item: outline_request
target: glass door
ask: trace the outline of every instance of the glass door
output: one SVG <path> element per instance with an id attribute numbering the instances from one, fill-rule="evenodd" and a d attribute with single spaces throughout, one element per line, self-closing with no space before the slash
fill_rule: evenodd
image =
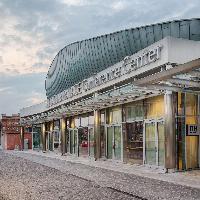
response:
<path id="1" fill-rule="evenodd" d="M 164 166 L 165 152 L 165 144 L 164 125 L 164 120 L 162 119 L 158 119 L 160 120 L 146 120 L 144 124 L 144 133 L 145 137 L 144 146 L 145 147 L 144 154 L 144 159 L 145 157 L 144 163 L 146 164 L 160 166 Z"/>
<path id="2" fill-rule="evenodd" d="M 121 133 L 121 126 L 108 126 L 107 129 L 107 157 L 108 159 L 112 159 L 121 160 L 122 149 L 121 144 L 122 146 Z"/>
<path id="3" fill-rule="evenodd" d="M 156 140 L 156 136 L 155 121 L 150 121 L 152 122 L 145 122 L 145 130 L 144 128 L 145 132 L 145 164 L 156 165 L 156 157 L 157 153 Z"/>
<path id="4" fill-rule="evenodd" d="M 70 149 L 69 147 L 70 151 L 70 155 L 71 154 L 75 153 L 73 151 L 74 141 L 73 134 L 73 130 L 69 130 L 69 141 L 70 139 L 69 145 Z"/>
<path id="5" fill-rule="evenodd" d="M 114 155 L 115 159 L 120 160 L 121 158 L 121 126 L 114 126 Z"/>
<path id="6" fill-rule="evenodd" d="M 113 127 L 107 127 L 107 157 L 108 159 L 112 159 L 113 157 Z"/>
<path id="7" fill-rule="evenodd" d="M 78 130 L 76 129 L 69 129 L 69 146 L 70 154 L 74 154 L 78 155 Z"/>
<path id="8" fill-rule="evenodd" d="M 75 155 L 79 156 L 78 147 L 78 130 L 76 129 L 75 128 L 73 132 L 74 136 L 74 142 L 73 146 L 74 154 L 77 154 Z"/>
<path id="9" fill-rule="evenodd" d="M 161 121 L 157 123 L 157 127 L 158 141 L 158 165 L 160 166 L 164 166 L 165 150 L 165 143 L 164 128 L 164 121 Z"/>
<path id="10" fill-rule="evenodd" d="M 94 157 L 94 132 L 93 128 L 89 128 L 88 135 L 89 133 L 89 155 L 90 157 Z"/>

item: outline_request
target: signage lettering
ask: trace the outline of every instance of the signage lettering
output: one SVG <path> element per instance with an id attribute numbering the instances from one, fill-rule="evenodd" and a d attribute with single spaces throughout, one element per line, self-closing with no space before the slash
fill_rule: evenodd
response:
<path id="1" fill-rule="evenodd" d="M 142 55 L 136 56 L 138 57 L 127 56 L 125 57 L 121 66 L 113 66 L 113 67 L 98 73 L 94 76 L 87 79 L 58 94 L 48 99 L 48 104 L 47 102 L 48 107 L 50 107 L 59 103 L 63 101 L 71 98 L 77 95 L 81 94 L 94 88 L 110 81 L 116 79 L 140 68 L 156 61 L 160 59 L 161 57 L 161 52 L 162 46 L 157 46 L 155 49 L 143 51 Z"/>

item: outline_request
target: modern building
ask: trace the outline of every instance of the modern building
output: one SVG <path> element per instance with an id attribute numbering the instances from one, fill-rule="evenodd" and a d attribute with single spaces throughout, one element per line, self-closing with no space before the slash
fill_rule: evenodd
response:
<path id="1" fill-rule="evenodd" d="M 89 157 L 97 159 L 104 158 L 126 163 L 134 163 L 153 166 L 164 169 L 176 169 L 181 170 L 199 168 L 200 160 L 199 130 L 200 120 L 199 116 L 200 106 L 199 90 L 200 86 L 200 19 L 188 19 L 161 23 L 124 30 L 73 43 L 60 50 L 51 64 L 45 82 L 47 101 L 30 107 L 21 109 L 21 125 L 31 125 L 33 129 L 33 147 L 37 148 L 41 147 L 43 151 L 60 149 L 63 154 L 68 153 L 76 156 Z"/>
<path id="2" fill-rule="evenodd" d="M 19 114 L 14 114 L 10 116 L 5 115 L 7 114 L 2 114 L 1 121 L 1 144 L 3 149 L 7 150 L 22 149 L 22 145 L 20 135 L 20 118 Z M 30 149 L 32 148 L 32 138 L 31 132 L 29 132 L 25 131 L 25 135 L 24 139 L 26 144 L 26 141 L 29 146 L 26 147 Z"/>

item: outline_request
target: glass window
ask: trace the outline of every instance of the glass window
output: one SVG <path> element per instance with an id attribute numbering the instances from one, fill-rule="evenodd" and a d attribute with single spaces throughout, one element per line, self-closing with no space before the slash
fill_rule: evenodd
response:
<path id="1" fill-rule="evenodd" d="M 164 115 L 164 95 L 159 95 L 161 96 L 150 97 L 152 98 L 145 99 L 144 103 L 145 105 L 145 112 L 146 116 L 144 117 L 148 118 L 152 118 L 165 116 Z"/>
<path id="2" fill-rule="evenodd" d="M 114 107 L 116 108 L 112 108 L 108 109 L 108 122 L 109 124 L 118 123 L 122 121 L 122 115 L 121 108 L 119 107 Z"/>
<path id="3" fill-rule="evenodd" d="M 137 101 L 135 102 L 134 102 L 125 106 L 123 110 L 123 113 L 125 116 L 124 120 L 127 121 L 131 121 L 143 119 L 144 114 L 144 110 L 143 101 Z"/>

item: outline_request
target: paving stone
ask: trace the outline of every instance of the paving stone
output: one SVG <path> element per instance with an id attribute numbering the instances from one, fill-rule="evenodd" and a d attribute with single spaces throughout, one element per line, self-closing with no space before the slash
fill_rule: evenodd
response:
<path id="1" fill-rule="evenodd" d="M 185 186 L 155 179 L 124 173 L 83 164 L 56 158 L 19 152 L 8 153 L 0 152 L 0 166 L 2 179 L 0 181 L 0 194 L 1 194 L 9 198 L 15 195 L 20 199 L 185 199 L 190 200 L 195 199 L 200 199 L 200 189 Z M 4 189 L 8 192 L 10 187 L 13 188 L 12 193 L 10 196 L 2 192 Z"/>

